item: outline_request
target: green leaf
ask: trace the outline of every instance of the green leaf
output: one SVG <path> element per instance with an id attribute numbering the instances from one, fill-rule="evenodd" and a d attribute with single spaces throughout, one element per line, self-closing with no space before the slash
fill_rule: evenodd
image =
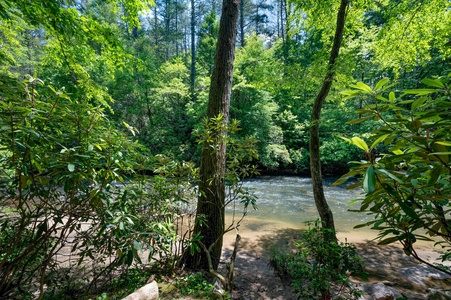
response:
<path id="1" fill-rule="evenodd" d="M 390 134 L 385 134 L 380 136 L 372 143 L 371 148 L 377 147 L 376 146 L 387 138 Z"/>
<path id="2" fill-rule="evenodd" d="M 385 238 L 387 239 L 382 240 L 377 244 L 379 245 L 387 245 L 398 241 L 399 239 L 399 238 L 395 236 L 396 237 Z"/>
<path id="3" fill-rule="evenodd" d="M 426 85 L 438 88 L 445 88 L 444 84 L 438 79 L 432 79 L 426 78 L 422 80 L 422 84 L 423 83 Z"/>
<path id="4" fill-rule="evenodd" d="M 426 102 L 427 98 L 423 97 L 419 98 L 412 103 L 411 108 L 412 111 Z"/>
<path id="5" fill-rule="evenodd" d="M 26 151 L 26 147 L 21 143 L 17 141 L 15 141 L 15 145 L 18 147 L 21 152 L 25 152 Z"/>
<path id="6" fill-rule="evenodd" d="M 451 146 L 451 141 L 437 141 L 434 143 L 441 145 L 447 146 Z"/>
<path id="7" fill-rule="evenodd" d="M 402 201 L 399 201 L 399 204 L 402 210 L 410 217 L 414 219 L 418 219 L 419 217 L 418 215 L 412 207 L 408 204 Z"/>
<path id="8" fill-rule="evenodd" d="M 361 138 L 357 137 L 352 137 L 354 138 L 351 138 L 352 143 L 361 149 L 365 151 L 367 151 L 369 150 L 368 146 L 365 141 L 364 142 Z"/>
<path id="9" fill-rule="evenodd" d="M 346 187 L 347 190 L 350 190 L 358 187 L 362 185 L 362 182 L 358 181 L 358 182 L 352 184 Z"/>
<path id="10" fill-rule="evenodd" d="M 394 103 L 395 101 L 395 93 L 394 92 L 390 92 L 389 95 L 389 99 L 391 103 Z"/>
<path id="11" fill-rule="evenodd" d="M 410 90 L 406 90 L 402 91 L 406 94 L 421 95 L 426 95 L 437 92 L 439 91 L 435 89 L 408 89 Z"/>
<path id="12" fill-rule="evenodd" d="M 135 256 L 133 250 L 131 250 L 131 249 L 127 251 L 126 263 L 129 267 L 131 265 L 133 261 Z"/>
<path id="13" fill-rule="evenodd" d="M 363 188 L 366 193 L 370 193 L 375 189 L 376 183 L 376 179 L 374 167 L 371 165 L 366 171 L 363 182 Z"/>
<path id="14" fill-rule="evenodd" d="M 136 249 L 138 251 L 142 250 L 142 249 L 141 245 L 138 241 L 134 240 L 133 245 L 134 249 Z"/>
<path id="15" fill-rule="evenodd" d="M 348 90 L 340 92 L 340 94 L 345 95 L 343 96 L 353 97 L 358 95 L 358 91 L 352 90 Z"/>
<path id="16" fill-rule="evenodd" d="M 67 166 L 67 167 L 70 172 L 74 172 L 75 168 L 75 165 L 71 163 L 70 162 Z"/>
<path id="17" fill-rule="evenodd" d="M 427 172 L 430 173 L 430 176 L 428 180 L 428 184 L 435 184 L 440 176 L 442 172 L 442 168 L 440 165 L 439 167 L 435 167 L 431 172 Z"/>
<path id="18" fill-rule="evenodd" d="M 451 155 L 451 152 L 447 151 L 448 152 L 437 152 L 431 153 L 428 155 Z"/>
<path id="19" fill-rule="evenodd" d="M 403 151 L 399 149 L 396 149 L 392 151 L 395 155 L 401 155 L 405 153 Z"/>
<path id="20" fill-rule="evenodd" d="M 403 181 L 388 171 L 388 170 L 381 168 L 382 169 L 378 169 L 374 171 L 378 174 L 382 174 L 386 175 L 392 179 L 400 183 L 403 183 Z"/>
<path id="21" fill-rule="evenodd" d="M 347 138 L 342 136 L 338 136 L 339 138 L 351 144 L 352 143 L 350 139 Z"/>
<path id="22" fill-rule="evenodd" d="M 384 78 L 380 80 L 379 80 L 375 86 L 375 88 L 373 89 L 378 90 L 389 82 L 389 79 L 388 78 Z"/>
<path id="23" fill-rule="evenodd" d="M 369 113 L 371 114 L 375 114 L 375 110 L 365 109 L 357 109 L 354 111 L 358 114 L 365 114 Z"/>
<path id="24" fill-rule="evenodd" d="M 346 181 L 350 178 L 346 177 L 341 177 L 332 184 L 334 186 L 340 185 L 346 182 L 348 182 Z"/>
<path id="25" fill-rule="evenodd" d="M 358 83 L 354 86 L 357 88 L 363 91 L 368 93 L 372 93 L 373 91 L 370 87 L 362 82 L 356 82 Z"/>
<path id="26" fill-rule="evenodd" d="M 347 123 L 345 124 L 357 124 L 372 118 L 374 116 L 368 116 L 366 117 L 357 119 L 345 122 Z"/>

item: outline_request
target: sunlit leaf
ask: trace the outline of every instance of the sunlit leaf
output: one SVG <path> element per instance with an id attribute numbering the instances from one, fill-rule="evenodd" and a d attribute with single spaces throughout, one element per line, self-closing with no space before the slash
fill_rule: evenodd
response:
<path id="1" fill-rule="evenodd" d="M 371 87 L 370 87 L 362 82 L 357 82 L 357 84 L 355 86 L 359 89 L 366 92 L 371 93 L 372 93 L 372 91 Z"/>
<path id="2" fill-rule="evenodd" d="M 395 101 L 395 93 L 394 92 L 390 92 L 389 95 L 389 99 L 391 103 L 394 103 Z"/>
<path id="3" fill-rule="evenodd" d="M 369 148 L 365 141 L 364 141 L 359 137 L 354 137 L 352 138 L 351 139 L 352 143 L 361 149 L 368 152 Z"/>
<path id="4" fill-rule="evenodd" d="M 426 85 L 439 88 L 443 88 L 445 87 L 442 81 L 438 79 L 432 79 L 426 78 L 422 80 L 421 79 L 422 83 L 424 83 Z"/>
<path id="5" fill-rule="evenodd" d="M 406 90 L 402 91 L 406 94 L 421 95 L 427 95 L 429 94 L 438 92 L 438 90 L 434 89 L 412 89 L 410 90 Z"/>
<path id="6" fill-rule="evenodd" d="M 380 80 L 379 80 L 375 86 L 376 87 L 373 89 L 378 90 L 381 88 L 389 82 L 389 79 L 388 78 L 384 78 Z"/>

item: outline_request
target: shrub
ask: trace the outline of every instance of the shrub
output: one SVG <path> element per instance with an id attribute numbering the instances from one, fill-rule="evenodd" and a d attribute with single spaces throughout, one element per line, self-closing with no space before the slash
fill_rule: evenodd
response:
<path id="1" fill-rule="evenodd" d="M 365 276 L 362 262 L 356 252 L 356 247 L 348 243 L 329 242 L 325 239 L 325 235 L 330 234 L 330 229 L 318 227 L 318 221 L 313 222 L 309 222 L 309 228 L 302 237 L 300 242 L 295 242 L 295 253 L 289 253 L 273 250 L 271 254 L 271 265 L 281 277 L 291 281 L 294 291 L 298 293 L 301 299 L 348 299 L 352 298 L 357 299 L 360 295 L 360 290 L 353 288 L 349 278 L 350 275 L 356 275 Z"/>

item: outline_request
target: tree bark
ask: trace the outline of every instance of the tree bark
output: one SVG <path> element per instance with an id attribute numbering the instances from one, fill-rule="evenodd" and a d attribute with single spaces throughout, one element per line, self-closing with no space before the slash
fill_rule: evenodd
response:
<path id="1" fill-rule="evenodd" d="M 310 165 L 312 180 L 315 203 L 320 216 L 323 227 L 330 229 L 334 232 L 329 236 L 330 240 L 336 240 L 334 220 L 332 212 L 325 198 L 322 180 L 320 156 L 320 139 L 319 134 L 320 116 L 322 105 L 330 90 L 335 76 L 335 69 L 336 61 L 339 55 L 339 51 L 342 43 L 344 27 L 345 23 L 349 0 L 341 0 L 341 2 L 337 17 L 336 29 L 332 48 L 326 74 L 322 85 L 315 99 L 311 116 L 310 133 Z"/>
<path id="2" fill-rule="evenodd" d="M 245 0 L 241 0 L 240 5 L 240 46 L 243 47 L 244 47 L 245 42 L 244 33 L 244 10 Z"/>
<path id="3" fill-rule="evenodd" d="M 209 142 L 204 143 L 202 149 L 200 172 L 199 194 L 196 219 L 194 230 L 194 236 L 198 235 L 202 237 L 201 241 L 206 249 L 211 249 L 210 253 L 214 270 L 217 270 L 221 254 L 225 224 L 224 218 L 225 206 L 225 177 L 226 145 L 223 137 L 227 133 L 221 130 L 215 133 L 218 137 L 216 145 Z M 207 115 L 208 120 L 216 117 L 223 115 L 223 122 L 228 122 L 234 60 L 238 21 L 239 4 L 240 0 L 224 0 L 222 10 L 213 72 L 211 78 Z M 185 267 L 195 270 L 203 269 L 209 271 L 208 260 L 204 250 L 192 256 L 187 254 L 184 260 Z"/>
<path id="4" fill-rule="evenodd" d="M 191 60 L 190 81 L 190 88 L 191 98 L 194 102 L 195 98 L 195 84 L 196 68 L 195 70 L 196 56 L 195 35 L 195 29 L 196 24 L 195 19 L 195 0 L 191 0 L 190 2 L 191 6 L 191 25 L 190 23 L 191 29 Z"/>

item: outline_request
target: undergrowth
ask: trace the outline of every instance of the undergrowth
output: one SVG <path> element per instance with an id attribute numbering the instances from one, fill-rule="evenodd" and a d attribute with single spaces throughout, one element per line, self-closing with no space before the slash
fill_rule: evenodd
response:
<path id="1" fill-rule="evenodd" d="M 284 281 L 290 282 L 299 299 L 357 299 L 361 294 L 360 290 L 354 287 L 348 278 L 352 275 L 356 275 L 365 278 L 363 263 L 359 256 L 357 255 L 355 246 L 346 242 L 342 243 L 325 240 L 325 236 L 330 236 L 331 231 L 319 226 L 318 221 L 313 222 L 308 222 L 309 228 L 302 236 L 300 242 L 294 243 L 294 251 L 290 252 L 274 249 L 271 250 L 270 264 Z"/>

